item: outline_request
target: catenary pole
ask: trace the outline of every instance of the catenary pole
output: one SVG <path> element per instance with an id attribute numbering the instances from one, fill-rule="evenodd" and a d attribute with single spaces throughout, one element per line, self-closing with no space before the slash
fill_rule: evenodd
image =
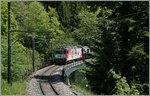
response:
<path id="1" fill-rule="evenodd" d="M 35 48 L 35 39 L 36 38 L 32 37 L 32 51 L 33 49 L 32 56 L 32 60 L 33 72 L 35 71 L 35 66 L 34 68 L 35 62 L 35 58 L 34 54 Z"/>
<path id="2" fill-rule="evenodd" d="M 7 75 L 7 79 L 8 83 L 12 85 L 11 76 L 11 28 L 10 24 L 11 24 L 10 12 L 10 8 L 11 4 L 9 0 L 8 5 L 8 66 L 7 71 L 8 69 Z"/>

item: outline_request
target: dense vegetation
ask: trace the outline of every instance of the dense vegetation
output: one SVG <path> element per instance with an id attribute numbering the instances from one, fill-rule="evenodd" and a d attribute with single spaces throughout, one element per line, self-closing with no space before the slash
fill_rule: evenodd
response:
<path id="1" fill-rule="evenodd" d="M 35 37 L 35 47 L 36 53 L 35 65 L 36 70 L 40 69 L 41 67 L 53 64 L 54 50 L 60 47 L 72 45 L 86 45 L 92 47 L 94 51 L 94 55 L 95 59 L 93 62 L 87 64 L 85 71 L 91 90 L 95 94 L 117 94 L 115 95 L 126 94 L 126 95 L 133 94 L 137 95 L 140 94 L 149 94 L 149 53 L 149 46 L 148 42 L 149 38 L 149 2 L 145 1 L 130 1 L 106 2 L 102 1 L 76 2 L 54 1 L 36 2 L 31 2 L 27 1 L 23 2 L 11 2 L 11 30 L 24 30 L 28 32 L 12 32 L 11 35 L 12 43 L 18 38 L 20 38 L 17 42 L 12 45 L 12 80 L 17 81 L 21 79 L 26 79 L 32 72 L 32 37 Z M 2 78 L 5 80 L 7 76 L 7 35 L 8 29 L 7 12 L 8 14 L 7 6 L 7 2 L 3 1 L 1 6 L 2 20 L 1 28 L 2 42 Z"/>
<path id="2" fill-rule="evenodd" d="M 84 95 L 92 95 L 93 94 L 88 86 L 88 82 L 86 76 L 85 78 L 85 73 L 83 69 L 84 69 L 84 67 L 80 67 L 79 69 L 73 72 L 69 75 L 70 83 L 70 87 L 74 89 L 78 92 L 83 94 Z"/>

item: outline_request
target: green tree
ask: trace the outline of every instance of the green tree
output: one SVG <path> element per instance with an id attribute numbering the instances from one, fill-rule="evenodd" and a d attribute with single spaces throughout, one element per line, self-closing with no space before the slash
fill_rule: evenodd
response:
<path id="1" fill-rule="evenodd" d="M 78 44 L 86 45 L 90 45 L 91 47 L 92 43 L 91 41 L 94 37 L 96 33 L 97 35 L 98 27 L 98 21 L 97 14 L 92 12 L 88 12 L 88 10 L 84 10 L 82 11 L 78 14 L 79 22 L 80 22 L 78 26 L 80 27 L 78 28 L 74 31 L 74 37 L 77 41 L 78 42 L 80 43 Z"/>
<path id="2" fill-rule="evenodd" d="M 32 57 L 31 53 L 32 55 L 32 50 L 26 48 L 21 44 L 18 42 L 17 42 L 12 46 L 11 51 L 11 72 L 13 81 L 17 80 L 26 79 L 28 75 L 29 76 L 32 72 L 32 59 L 31 55 Z M 8 61 L 7 56 L 8 55 L 7 50 L 7 38 L 6 36 L 2 36 L 2 43 L 3 41 L 2 46 L 2 75 L 3 79 L 6 79 L 7 75 L 7 65 Z M 41 68 L 42 61 L 41 57 L 38 52 L 35 52 L 35 59 L 36 57 L 35 62 L 36 63 L 35 70 L 37 70 L 40 66 Z"/>
<path id="3" fill-rule="evenodd" d="M 7 35 L 8 29 L 8 7 L 7 6 L 8 2 L 6 1 L 2 1 L 1 4 L 2 2 L 1 7 L 1 15 L 2 13 L 1 18 L 2 20 L 1 25 L 2 23 L 1 27 L 2 29 L 1 32 L 2 30 L 2 35 Z M 17 30 L 18 26 L 16 19 L 15 21 L 15 16 L 12 14 L 11 14 L 10 18 L 11 16 L 11 27 L 12 29 L 16 28 Z M 12 13 L 12 11 L 10 8 L 11 12 Z"/>
<path id="4" fill-rule="evenodd" d="M 116 72 L 121 74 L 121 75 L 126 77 L 127 79 L 128 84 L 131 85 L 130 88 L 129 94 L 133 94 L 135 90 L 139 89 L 137 90 L 142 94 L 148 94 L 148 87 L 145 86 L 144 92 L 142 89 L 141 91 L 141 86 L 145 84 L 145 83 L 148 84 L 148 54 L 148 24 L 148 12 L 147 14 L 148 7 L 148 3 L 146 2 L 123 2 L 115 3 L 113 2 L 114 7 L 112 6 L 108 8 L 113 9 L 115 10 L 110 12 L 112 12 L 112 14 L 107 16 L 101 13 L 109 13 L 107 7 L 104 6 L 109 6 L 109 2 L 102 2 L 104 10 L 98 15 L 100 19 L 103 16 L 107 17 L 107 19 L 111 19 L 113 17 L 117 17 L 114 19 L 113 25 L 109 26 L 106 26 L 110 23 L 104 23 L 104 22 L 108 21 L 105 19 L 103 23 L 104 24 L 104 28 L 98 28 L 103 31 L 98 35 L 97 42 L 95 39 L 94 42 L 96 41 L 95 45 L 97 50 L 95 51 L 96 53 L 96 58 L 97 62 L 94 62 L 94 65 L 90 65 L 92 69 L 91 70 L 88 74 L 92 74 L 88 77 L 92 78 L 96 77 L 99 81 L 92 81 L 94 79 L 91 79 L 92 83 L 92 84 L 96 83 L 94 84 L 96 85 L 90 85 L 93 87 L 97 87 L 93 90 L 100 90 L 96 92 L 101 92 L 105 94 L 110 94 L 105 91 L 110 89 L 106 87 L 107 85 L 108 84 L 112 84 L 114 86 L 118 86 L 118 84 L 112 83 L 111 79 L 107 77 L 110 75 L 106 72 L 112 67 Z M 106 81 L 108 83 L 101 84 L 100 84 L 100 80 L 105 80 L 103 77 L 107 78 Z M 98 78 L 98 74 L 100 74 L 100 71 L 102 74 L 102 78 Z M 97 86 L 99 85 L 105 85 L 101 87 Z M 117 91 L 115 92 L 119 92 L 120 87 Z M 98 65 L 100 66 L 101 65 L 98 70 Z M 102 72 L 101 72 L 102 70 L 103 68 L 104 72 Z"/>
<path id="5" fill-rule="evenodd" d="M 83 8 L 84 10 L 84 2 L 79 1 L 75 1 L 71 2 L 62 1 L 59 5 L 59 7 L 57 11 L 60 17 L 59 17 L 62 24 L 64 28 L 64 30 L 70 32 L 68 31 L 73 31 L 74 29 L 78 27 L 79 21 L 78 23 L 79 18 L 78 20 L 78 14 Z"/>
<path id="6" fill-rule="evenodd" d="M 12 2 L 12 10 L 20 26 L 19 30 L 23 30 L 36 31 L 47 31 L 49 27 L 48 24 L 49 26 L 49 18 L 47 13 L 41 3 L 35 2 Z"/>
<path id="7" fill-rule="evenodd" d="M 31 52 L 33 52 L 29 49 L 28 49 L 25 47 L 18 41 L 16 43 L 12 43 L 18 39 L 16 38 L 20 38 L 18 34 L 19 33 L 16 33 L 12 32 L 11 37 L 11 58 L 12 56 L 11 65 L 12 65 L 11 69 L 11 73 L 13 77 L 12 78 L 13 80 L 17 80 L 24 79 L 32 73 L 32 61 Z M 1 8 L 2 10 L 2 51 L 2 78 L 5 79 L 6 79 L 7 75 L 7 65 L 8 61 L 7 58 L 8 52 L 7 54 L 8 44 L 8 40 L 7 36 L 8 28 L 8 14 L 7 6 L 8 2 L 4 1 L 3 0 Z M 12 4 L 15 2 L 11 2 L 11 30 L 20 28 L 19 22 L 20 21 L 16 20 L 17 13 L 16 15 L 13 10 L 14 10 L 15 6 Z M 35 61 L 37 65 L 35 67 L 36 70 L 41 66 L 42 62 L 42 60 L 38 52 L 35 51 L 36 55 L 35 56 L 37 59 Z"/>
<path id="8" fill-rule="evenodd" d="M 119 34 L 117 38 L 117 41 L 121 41 L 118 43 L 120 50 L 119 54 L 120 56 L 120 66 L 118 66 L 120 69 L 122 75 L 126 77 L 129 83 L 130 84 L 135 83 L 143 85 L 145 83 L 149 84 L 148 83 L 148 60 L 148 37 L 149 39 L 148 32 L 148 2 L 122 2 L 122 7 L 121 5 L 118 9 L 118 13 L 121 15 L 117 16 L 121 18 L 116 22 L 118 23 L 118 27 L 116 31 L 118 31 Z M 143 94 L 142 89 L 141 91 L 140 89 L 140 94 Z M 145 94 L 149 93 L 145 91 L 145 92 L 144 95 Z M 147 86 L 147 88 L 146 90 L 149 88 Z"/>
<path id="9" fill-rule="evenodd" d="M 93 43 L 96 48 L 94 51 L 95 53 L 95 61 L 91 62 L 93 63 L 86 64 L 90 67 L 88 71 L 87 70 L 87 74 L 91 88 L 96 94 L 112 94 L 111 91 L 112 90 L 114 85 L 114 81 L 109 78 L 109 71 L 113 69 L 116 63 L 115 57 L 117 53 L 116 52 L 117 50 L 115 44 L 114 36 L 114 32 L 109 30 L 112 30 L 111 25 L 112 27 L 113 22 L 110 20 L 108 20 L 104 17 L 102 17 L 97 20 L 99 20 L 98 27 L 99 25 L 99 30 L 97 34 L 92 41 L 93 41 Z M 113 85 L 108 87 L 108 84 Z M 111 51 L 110 49 L 111 47 Z"/>

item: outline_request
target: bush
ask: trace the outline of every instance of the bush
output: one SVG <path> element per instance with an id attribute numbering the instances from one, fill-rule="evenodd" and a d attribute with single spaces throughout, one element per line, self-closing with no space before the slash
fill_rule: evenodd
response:
<path id="1" fill-rule="evenodd" d="M 115 71 L 111 71 L 111 73 L 113 77 L 116 81 L 116 85 L 114 89 L 114 94 L 117 95 L 139 95 L 140 94 L 137 88 L 135 87 L 137 86 L 132 85 L 134 86 L 129 86 L 129 83 L 128 85 L 127 81 L 125 77 L 121 77 L 121 75 L 120 74 L 116 74 Z"/>
<path id="2" fill-rule="evenodd" d="M 25 79 L 28 75 L 32 73 L 32 56 L 31 54 L 32 50 L 30 49 L 25 48 L 23 45 L 18 42 L 16 42 L 11 48 L 11 72 L 12 78 L 15 82 L 15 80 Z M 6 36 L 2 36 L 2 76 L 5 80 L 7 76 L 7 62 L 8 64 L 7 55 L 8 55 L 7 50 L 7 38 Z M 38 69 L 36 68 L 42 65 L 42 60 L 40 56 L 36 51 L 35 54 L 36 52 L 35 56 L 36 60 L 35 58 L 35 69 Z"/>
<path id="3" fill-rule="evenodd" d="M 6 80 L 3 79 L 1 80 L 2 84 L 2 95 L 26 95 L 26 82 L 24 81 L 17 81 L 13 82 L 12 86 L 9 85 Z"/>

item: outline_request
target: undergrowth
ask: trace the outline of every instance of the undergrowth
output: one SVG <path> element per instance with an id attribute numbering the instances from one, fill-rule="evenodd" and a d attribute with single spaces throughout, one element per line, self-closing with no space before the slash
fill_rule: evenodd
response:
<path id="1" fill-rule="evenodd" d="M 2 79 L 1 82 L 1 84 L 2 88 L 1 86 L 2 90 L 1 89 L 2 93 L 0 94 L 5 95 L 26 95 L 26 81 L 16 81 L 12 83 L 12 87 L 10 84 L 8 84 L 6 80 Z"/>

